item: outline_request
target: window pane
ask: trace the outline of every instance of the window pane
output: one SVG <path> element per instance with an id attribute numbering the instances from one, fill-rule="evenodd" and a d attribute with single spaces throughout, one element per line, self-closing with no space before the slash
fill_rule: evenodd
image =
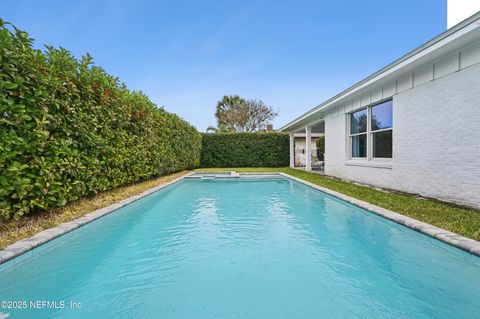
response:
<path id="1" fill-rule="evenodd" d="M 359 135 L 351 137 L 352 141 L 352 157 L 366 157 L 367 153 L 367 135 L 365 134 L 361 134 L 363 135 Z"/>
<path id="2" fill-rule="evenodd" d="M 367 109 L 362 109 L 364 110 L 358 111 L 356 112 L 351 114 L 351 134 L 362 133 L 367 131 Z"/>
<path id="3" fill-rule="evenodd" d="M 373 157 L 378 158 L 392 158 L 392 130 L 387 130 L 389 131 L 385 131 L 374 133 L 373 134 Z"/>
<path id="4" fill-rule="evenodd" d="M 392 128 L 392 100 L 380 104 L 373 107 L 372 108 L 371 130 L 373 131 L 381 129 Z"/>

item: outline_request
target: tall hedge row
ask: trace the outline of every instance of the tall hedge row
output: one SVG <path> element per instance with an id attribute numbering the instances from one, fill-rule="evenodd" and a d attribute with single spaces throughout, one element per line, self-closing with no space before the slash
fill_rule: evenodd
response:
<path id="1" fill-rule="evenodd" d="M 203 134 L 200 167 L 284 167 L 289 165 L 289 138 L 288 134 L 280 133 L 273 133 L 260 132 L 256 133 L 223 133 Z"/>
<path id="2" fill-rule="evenodd" d="M 65 50 L 48 47 L 46 51 L 34 50 L 27 34 L 0 20 L 0 219 L 16 218 L 35 209 L 63 205 L 82 196 L 140 180 L 198 166 L 201 146 L 201 136 L 196 129 L 175 115 L 157 107 L 143 93 L 128 90 L 118 79 L 109 75 L 101 68 L 93 65 L 89 54 L 78 60 Z"/>

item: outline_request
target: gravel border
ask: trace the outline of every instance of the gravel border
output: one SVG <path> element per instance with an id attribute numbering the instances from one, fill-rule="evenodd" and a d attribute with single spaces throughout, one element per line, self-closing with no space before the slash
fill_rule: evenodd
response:
<path id="1" fill-rule="evenodd" d="M 263 174 L 255 173 L 240 173 L 239 175 L 278 175 L 295 181 L 345 201 L 375 214 L 422 233 L 472 254 L 480 257 L 480 242 L 414 219 L 389 210 L 320 186 L 285 173 L 280 172 L 278 173 L 267 173 Z M 71 221 L 63 223 L 58 226 L 42 231 L 31 237 L 16 242 L 8 246 L 0 251 L 0 265 L 30 251 L 39 246 L 110 213 L 114 212 L 118 209 L 175 183 L 196 173 L 190 172 L 180 177 L 108 206 L 94 211 Z"/>
<path id="2" fill-rule="evenodd" d="M 169 186 L 193 174 L 193 171 L 175 179 L 152 188 L 103 208 L 91 212 L 83 216 L 61 224 L 53 228 L 47 229 L 40 232 L 31 237 L 18 241 L 0 250 L 0 265 L 32 250 L 37 247 L 84 225 L 113 212 L 120 208 L 151 194 L 161 189 Z"/>
<path id="3" fill-rule="evenodd" d="M 440 228 L 404 215 L 392 211 L 366 202 L 326 188 L 317 185 L 290 175 L 285 173 L 279 173 L 280 175 L 298 182 L 305 185 L 323 192 L 362 208 L 370 212 L 427 235 L 472 254 L 480 257 L 480 242 L 457 234 Z"/>

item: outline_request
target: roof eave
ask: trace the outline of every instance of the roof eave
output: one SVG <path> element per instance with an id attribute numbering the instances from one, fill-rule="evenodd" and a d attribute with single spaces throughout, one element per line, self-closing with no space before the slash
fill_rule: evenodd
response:
<path id="1" fill-rule="evenodd" d="M 366 83 L 370 82 L 380 77 L 390 70 L 411 59 L 433 46 L 441 41 L 445 40 L 480 19 L 480 12 L 477 13 L 444 32 L 396 60 L 384 67 L 362 80 L 310 110 L 296 118 L 279 129 L 279 131 L 287 131 L 299 122 L 315 114 L 324 109 L 334 102 L 342 98 L 344 98 Z"/>

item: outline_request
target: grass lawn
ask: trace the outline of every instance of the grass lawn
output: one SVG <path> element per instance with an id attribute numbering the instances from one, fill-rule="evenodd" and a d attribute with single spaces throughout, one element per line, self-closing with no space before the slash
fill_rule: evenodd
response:
<path id="1" fill-rule="evenodd" d="M 383 191 L 316 174 L 289 168 L 222 168 L 218 169 L 200 169 L 196 171 L 229 171 L 234 170 L 238 172 L 283 172 L 316 184 L 391 210 L 414 218 L 473 239 L 480 241 L 480 210 L 458 207 L 450 204 L 417 197 L 412 195 Z M 26 215 L 19 220 L 0 223 L 0 249 L 19 240 L 29 237 L 43 230 L 51 228 L 84 215 L 92 211 L 109 205 L 121 200 L 140 193 L 148 189 L 172 180 L 186 173 L 180 172 L 171 175 L 120 187 L 116 189 L 100 193 L 94 196 L 87 197 L 71 203 L 64 207 L 54 208 L 47 211 Z"/>
<path id="2" fill-rule="evenodd" d="M 213 171 L 234 170 L 238 172 L 283 172 L 321 186 L 393 211 L 419 220 L 467 237 L 480 241 L 480 210 L 456 206 L 451 204 L 423 198 L 408 194 L 381 191 L 367 186 L 363 186 L 332 178 L 291 168 L 223 168 L 219 169 L 199 169 L 196 171 Z"/>

